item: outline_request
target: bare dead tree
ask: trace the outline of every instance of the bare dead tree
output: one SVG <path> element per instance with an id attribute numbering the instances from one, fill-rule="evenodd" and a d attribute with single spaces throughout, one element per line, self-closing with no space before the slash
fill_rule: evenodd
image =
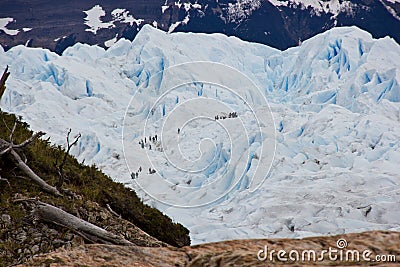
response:
<path id="1" fill-rule="evenodd" d="M 70 135 L 72 130 L 70 128 L 69 130 L 66 137 L 67 145 L 66 153 L 64 153 L 64 155 L 60 164 L 58 164 L 58 160 L 57 159 L 55 165 L 56 165 L 59 176 L 59 179 L 56 185 L 57 190 L 61 190 L 63 184 L 65 180 L 65 178 L 64 167 L 69 153 L 71 148 L 75 145 L 76 145 L 81 136 L 80 132 L 77 136 L 73 137 L 75 138 L 73 142 L 71 144 L 70 141 Z"/>
<path id="2" fill-rule="evenodd" d="M 5 83 L 10 74 L 10 72 L 8 72 L 8 66 L 7 66 L 0 79 L 0 101 L 2 97 L 2 95 L 3 95 L 6 88 Z"/>
<path id="3" fill-rule="evenodd" d="M 7 179 L 3 178 L 0 176 L 0 181 L 6 182 L 7 183 L 10 188 L 11 186 L 9 182 Z M 0 170 L 1 170 L 1 169 L 0 168 Z"/>
<path id="4" fill-rule="evenodd" d="M 121 218 L 121 215 L 120 215 L 113 210 L 108 203 L 107 205 L 106 203 L 106 206 L 110 213 L 119 218 Z"/>
<path id="5" fill-rule="evenodd" d="M 55 224 L 65 227 L 74 231 L 80 235 L 85 239 L 90 242 L 95 243 L 112 244 L 121 245 L 134 245 L 131 242 L 110 232 L 91 223 L 81 219 L 61 209 L 46 203 L 39 201 L 33 201 L 35 205 L 33 210 L 33 214 L 36 219 Z"/>
<path id="6" fill-rule="evenodd" d="M 28 176 L 30 180 L 31 180 L 41 187 L 41 189 L 45 191 L 54 195 L 61 196 L 61 194 L 58 189 L 50 185 L 46 182 L 33 171 L 26 163 L 16 151 L 24 148 L 33 142 L 44 134 L 43 132 L 36 133 L 29 138 L 22 142 L 18 144 L 14 144 L 14 134 L 17 126 L 18 120 L 16 120 L 12 129 L 11 130 L 3 120 L 5 126 L 10 132 L 9 141 L 0 138 L 0 156 L 7 154 L 12 156 L 12 157 L 16 162 L 16 166 Z"/>

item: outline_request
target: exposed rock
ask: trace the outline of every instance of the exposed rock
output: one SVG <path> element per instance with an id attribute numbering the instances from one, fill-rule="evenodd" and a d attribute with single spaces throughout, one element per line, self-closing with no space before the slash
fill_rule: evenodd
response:
<path id="1" fill-rule="evenodd" d="M 9 226 L 11 223 L 11 219 L 10 215 L 6 214 L 2 214 L 0 218 L 0 225 L 2 225 L 2 228 Z"/>
<path id="2" fill-rule="evenodd" d="M 27 238 L 27 233 L 23 230 L 19 231 L 17 234 L 16 232 L 15 239 L 21 243 L 25 241 Z"/>
<path id="3" fill-rule="evenodd" d="M 32 254 L 35 254 L 39 252 L 40 250 L 39 246 L 37 245 L 33 245 L 35 246 L 32 246 L 31 250 Z"/>
<path id="4" fill-rule="evenodd" d="M 84 244 L 84 240 L 69 230 L 56 225 L 48 224 L 41 222 L 34 223 L 28 219 L 23 225 L 13 225 L 11 216 L 3 213 L 0 217 L 0 224 L 3 228 L 0 232 L 0 244 L 9 244 L 4 251 L 0 245 L 0 267 L 4 261 L 7 265 L 22 263 L 31 258 L 35 255 L 52 251 L 62 247 L 67 248 L 75 247 Z M 119 217 L 94 202 L 86 201 L 84 205 L 80 207 L 78 212 L 80 217 L 89 221 L 109 231 L 130 241 L 138 246 L 155 247 L 159 247 L 166 246 L 166 244 L 152 237 L 130 222 Z M 18 246 L 13 250 L 11 246 Z"/>
<path id="5" fill-rule="evenodd" d="M 338 265 L 355 266 L 363 265 L 386 266 L 400 266 L 400 232 L 378 231 L 322 237 L 313 237 L 302 239 L 270 239 L 248 240 L 237 240 L 205 244 L 189 247 L 180 248 L 168 247 L 140 247 L 136 246 L 126 247 L 107 245 L 83 245 L 70 249 L 60 249 L 55 252 L 36 257 L 24 266 L 142 266 L 261 266 L 272 265 L 268 257 L 264 262 L 258 259 L 257 254 L 267 246 L 269 252 L 275 250 L 272 263 L 283 266 L 284 262 L 278 261 L 277 252 L 282 249 L 288 253 L 292 250 L 297 250 L 300 254 L 305 250 L 313 250 L 320 254 L 322 250 L 335 249 L 344 253 L 350 250 L 357 250 L 360 254 L 360 262 L 352 261 L 329 260 L 327 253 L 322 261 L 307 260 L 302 262 L 291 262 L 293 266 L 328 266 Z M 397 262 L 372 262 L 376 255 L 397 255 Z M 338 248 L 337 240 L 342 239 L 347 240 L 347 245 L 342 250 Z M 362 258 L 362 253 L 367 250 L 371 251 L 369 262 Z"/>
<path id="6" fill-rule="evenodd" d="M 162 246 L 167 246 L 164 243 L 149 235 L 145 232 L 133 224 L 128 221 L 116 216 L 106 209 L 100 206 L 94 202 L 87 202 L 84 208 L 80 208 L 79 212 L 81 219 L 84 219 L 101 227 L 109 231 L 126 239 L 139 246 L 157 247 Z"/>

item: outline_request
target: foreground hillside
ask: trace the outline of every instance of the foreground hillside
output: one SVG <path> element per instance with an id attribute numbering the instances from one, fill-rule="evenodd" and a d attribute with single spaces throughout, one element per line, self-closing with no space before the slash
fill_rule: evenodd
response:
<path id="1" fill-rule="evenodd" d="M 362 233 L 323 237 L 316 237 L 301 239 L 270 239 L 248 240 L 237 240 L 205 244 L 177 249 L 169 247 L 156 248 L 142 247 L 127 247 L 104 245 L 84 245 L 69 249 L 60 249 L 55 252 L 38 257 L 23 266 L 89 266 L 93 267 L 108 266 L 157 266 L 161 267 L 180 266 L 189 266 L 196 267 L 207 266 L 211 267 L 224 266 L 267 266 L 276 265 L 281 266 L 290 263 L 291 266 L 400 266 L 400 246 L 399 242 L 400 232 L 371 231 Z M 304 261 L 291 262 L 279 261 L 277 257 L 277 252 L 282 249 L 288 253 L 293 249 L 302 255 L 303 251 L 311 250 L 316 252 L 316 259 L 320 257 L 322 251 L 331 248 L 332 255 L 325 254 L 323 259 L 317 260 L 312 257 L 305 256 Z M 264 254 L 260 250 L 265 250 L 266 245 L 269 253 L 274 250 L 273 261 L 268 257 L 264 260 Z M 338 240 L 346 240 L 348 246 L 338 250 Z M 354 252 L 354 259 L 348 251 Z M 259 254 L 261 260 L 257 259 Z M 287 254 L 283 258 L 288 258 Z"/>
<path id="2" fill-rule="evenodd" d="M 31 181 L 25 173 L 18 168 L 14 159 L 9 153 L 0 155 L 0 266 L 7 266 L 22 262 L 39 253 L 46 253 L 60 247 L 73 246 L 87 241 L 86 236 L 81 236 L 76 231 L 51 223 L 43 221 L 36 217 L 33 211 L 40 201 L 57 207 L 83 220 L 101 227 L 118 236 L 140 246 L 165 246 L 169 244 L 175 246 L 190 245 L 188 230 L 179 224 L 173 222 L 159 211 L 142 203 L 135 193 L 122 184 L 114 182 L 108 177 L 98 170 L 96 166 L 86 166 L 80 163 L 74 158 L 68 155 L 63 169 L 65 180 L 62 187 L 66 190 L 63 196 L 56 196 L 43 191 L 40 187 Z M 17 151 L 30 168 L 52 186 L 59 180 L 58 164 L 65 155 L 63 148 L 50 145 L 49 140 L 37 140 L 22 151 Z M 27 124 L 20 122 L 16 116 L 0 111 L 0 138 L 7 141 L 12 134 L 14 143 L 18 144 L 32 136 Z M 6 147 L 0 146 L 0 151 L 4 151 Z M 16 129 L 11 133 L 16 120 Z"/>

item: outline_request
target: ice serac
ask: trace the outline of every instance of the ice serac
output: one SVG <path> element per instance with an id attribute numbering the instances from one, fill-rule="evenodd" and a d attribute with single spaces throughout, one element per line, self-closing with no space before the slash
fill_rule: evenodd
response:
<path id="1" fill-rule="evenodd" d="M 47 50 L 17 46 L 5 52 L 0 49 L 0 66 L 10 65 L 11 74 L 7 89 L 1 100 L 2 109 L 23 116 L 33 129 L 46 131 L 54 143 L 63 145 L 68 128 L 72 128 L 73 133 L 81 132 L 83 137 L 71 153 L 88 163 L 94 163 L 113 178 L 135 188 L 147 203 L 154 205 L 190 229 L 193 243 L 227 239 L 273 237 L 298 237 L 379 229 L 400 230 L 399 188 L 398 163 L 400 159 L 400 46 L 391 38 L 373 39 L 370 34 L 355 27 L 335 28 L 303 42 L 301 46 L 282 51 L 218 34 L 166 33 L 145 25 L 133 42 L 121 39 L 107 49 L 79 44 L 67 49 L 61 57 Z M 153 136 L 178 106 L 184 107 L 182 114 L 191 115 L 197 110 L 226 114 L 233 108 L 242 120 L 224 120 L 218 129 L 211 121 L 201 120 L 188 123 L 181 134 L 181 147 L 175 148 L 179 118 L 170 121 L 174 126 L 163 138 L 168 141 L 163 148 L 168 152 L 182 153 L 183 157 L 197 163 L 185 167 L 202 169 L 199 173 L 181 175 L 155 146 L 151 151 L 134 146 L 131 160 L 143 167 L 148 154 L 156 161 L 157 174 L 172 180 L 170 186 L 160 186 L 153 176 L 144 172 L 138 176 L 167 198 L 173 196 L 189 205 L 197 203 L 196 191 L 211 183 L 222 191 L 232 186 L 232 192 L 211 205 L 192 209 L 183 209 L 160 204 L 140 190 L 132 180 L 123 156 L 122 138 L 124 115 L 129 103 L 131 120 L 123 136 L 136 145 L 143 137 L 143 128 L 136 127 L 147 120 Z M 171 66 L 194 61 L 209 61 L 226 65 L 242 72 L 256 85 L 268 100 L 276 125 L 263 125 L 264 133 L 252 135 L 245 141 L 233 131 L 231 137 L 239 147 L 236 169 L 229 166 L 233 151 L 224 140 L 224 128 L 252 127 L 251 112 L 243 102 L 251 103 L 260 114 L 268 112 L 268 108 L 260 102 L 255 92 L 249 91 L 244 96 L 245 101 L 217 87 L 198 82 L 178 88 L 163 98 L 159 106 L 153 106 L 163 93 L 162 87 L 175 81 L 166 78 L 166 72 Z M 257 164 L 261 145 L 274 142 L 266 130 L 276 127 L 276 152 L 271 171 Z M 254 192 L 248 189 L 253 174 L 260 170 L 268 174 L 267 180 Z M 227 105 L 223 108 L 216 105 L 199 106 L 186 101 L 199 98 L 219 100 Z M 179 185 L 191 185 L 194 191 L 184 194 Z M 206 191 L 202 199 L 216 197 Z M 206 137 L 214 142 L 200 142 Z"/>

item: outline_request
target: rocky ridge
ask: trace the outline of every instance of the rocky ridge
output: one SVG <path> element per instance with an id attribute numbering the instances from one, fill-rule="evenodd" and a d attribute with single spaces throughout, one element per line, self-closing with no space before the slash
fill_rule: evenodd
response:
<path id="1" fill-rule="evenodd" d="M 82 245 L 72 248 L 63 248 L 51 253 L 39 256 L 23 266 L 127 266 L 259 266 L 284 265 L 289 263 L 294 266 L 400 266 L 400 232 L 378 231 L 347 234 L 337 236 L 315 237 L 300 239 L 269 239 L 247 240 L 236 240 L 204 244 L 188 247 L 179 248 L 169 247 L 161 247 L 153 248 L 149 247 L 102 245 Z M 284 250 L 288 253 L 292 250 L 299 251 L 300 255 L 305 250 L 314 250 L 317 254 L 323 250 L 328 250 L 330 248 L 337 250 L 337 260 L 330 260 L 327 253 L 323 260 L 317 261 L 312 258 L 297 262 L 289 262 L 279 261 L 276 253 L 280 250 Z M 275 250 L 273 260 L 259 260 L 257 255 L 260 250 L 265 250 L 266 245 L 269 252 Z M 349 262 L 344 255 L 341 262 L 340 260 L 340 250 L 345 256 L 349 250 L 357 250 L 360 254 L 360 261 L 353 261 L 352 256 L 348 256 Z M 361 254 L 367 250 L 371 250 L 371 255 L 367 257 L 370 261 L 363 259 Z M 347 242 L 347 246 L 338 250 L 339 240 Z M 376 255 L 385 256 L 387 261 L 377 261 Z M 396 261 L 389 261 L 389 255 L 396 255 Z M 263 251 L 259 256 L 263 257 Z"/>
<path id="2" fill-rule="evenodd" d="M 85 242 L 83 238 L 72 231 L 56 225 L 51 225 L 38 221 L 31 222 L 27 217 L 25 223 L 21 226 L 17 223 L 15 223 L 13 218 L 8 213 L 3 213 L 0 217 L 0 243 L 5 244 L 14 242 L 21 245 L 14 251 L 9 248 L 0 249 L 0 258 L 14 258 L 14 262 L 24 262 L 35 255 L 48 252 L 60 247 L 69 248 L 84 244 Z M 97 203 L 89 201 L 85 205 L 77 208 L 76 213 L 83 219 L 89 222 L 106 229 L 110 232 L 115 234 L 130 241 L 138 246 L 155 247 L 167 246 L 168 245 L 152 237 L 130 222 L 119 217 Z M 22 197 L 17 194 L 16 197 Z M 29 212 L 26 208 L 25 212 Z M 2 265 L 0 260 L 0 267 Z"/>

